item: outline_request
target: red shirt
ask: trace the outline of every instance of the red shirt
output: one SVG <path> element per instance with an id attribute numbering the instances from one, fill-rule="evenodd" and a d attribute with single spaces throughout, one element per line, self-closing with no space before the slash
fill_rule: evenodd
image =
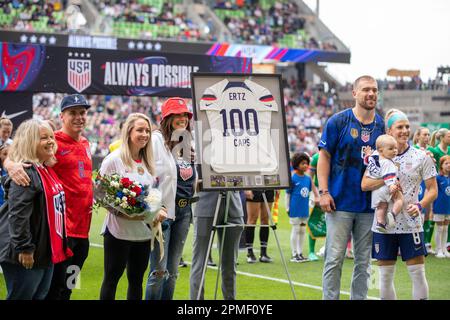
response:
<path id="1" fill-rule="evenodd" d="M 82 136 L 78 142 L 61 131 L 56 131 L 55 136 L 58 145 L 58 149 L 56 155 L 58 162 L 53 168 L 63 185 L 66 199 L 66 216 L 67 222 L 66 229 L 68 237 L 84 238 L 88 238 L 92 215 L 93 195 L 92 170 L 92 163 L 89 143 L 87 139 Z"/>

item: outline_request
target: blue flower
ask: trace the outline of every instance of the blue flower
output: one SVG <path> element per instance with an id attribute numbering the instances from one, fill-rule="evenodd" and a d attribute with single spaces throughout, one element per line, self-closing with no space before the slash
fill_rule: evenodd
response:
<path id="1" fill-rule="evenodd" d="M 120 191 L 119 190 L 116 194 L 116 196 L 120 198 L 121 199 L 124 195 L 124 193 Z"/>

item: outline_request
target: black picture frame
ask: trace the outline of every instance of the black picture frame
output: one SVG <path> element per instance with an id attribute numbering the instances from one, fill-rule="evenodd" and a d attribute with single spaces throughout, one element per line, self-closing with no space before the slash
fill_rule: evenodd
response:
<path id="1" fill-rule="evenodd" d="M 282 88 L 282 78 L 280 74 L 262 74 L 226 73 L 214 73 L 197 72 L 191 73 L 192 95 L 192 102 L 195 125 L 195 137 L 197 165 L 199 177 L 202 181 L 200 188 L 201 191 L 212 191 L 269 190 L 286 189 L 291 187 L 290 163 L 287 136 L 287 130 L 285 110 Z M 276 171 L 269 174 L 240 171 L 224 173 L 218 173 L 212 167 L 204 148 L 211 147 L 213 143 L 212 138 L 208 138 L 208 134 L 204 134 L 210 129 L 206 111 L 200 109 L 200 100 L 205 89 L 225 79 L 232 82 L 242 82 L 248 79 L 269 90 L 278 106 L 277 111 L 271 112 L 270 133 L 270 138 L 272 143 L 276 145 L 276 149 L 279 151 L 276 155 L 278 165 Z M 274 132 L 279 136 L 272 136 Z"/>

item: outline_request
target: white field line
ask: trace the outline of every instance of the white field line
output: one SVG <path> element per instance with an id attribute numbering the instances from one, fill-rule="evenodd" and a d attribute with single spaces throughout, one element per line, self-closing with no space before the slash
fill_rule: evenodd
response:
<path id="1" fill-rule="evenodd" d="M 241 271 L 237 271 L 237 275 L 238 274 L 250 277 L 256 278 L 273 281 L 282 283 L 289 284 L 288 280 L 270 277 L 269 277 L 262 275 L 245 272 Z M 323 288 L 321 286 L 317 286 L 303 283 L 294 281 L 292 281 L 292 284 L 296 286 L 304 287 L 317 290 L 323 291 Z M 90 246 L 99 248 L 103 248 L 103 245 L 94 243 L 91 243 Z M 341 294 L 345 295 L 350 296 L 350 292 L 341 290 L 340 293 Z M 373 300 L 381 300 L 377 297 L 368 296 L 368 299 Z M 218 267 L 214 267 L 208 266 L 208 268 L 216 270 L 218 269 Z M 190 261 L 186 261 L 184 262 L 190 265 L 191 263 Z"/>

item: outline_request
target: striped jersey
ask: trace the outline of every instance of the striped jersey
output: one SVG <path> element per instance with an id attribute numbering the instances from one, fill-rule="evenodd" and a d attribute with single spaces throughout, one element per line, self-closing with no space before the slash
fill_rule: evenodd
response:
<path id="1" fill-rule="evenodd" d="M 277 152 L 273 146 L 270 129 L 272 112 L 278 111 L 278 106 L 269 90 L 250 80 L 232 82 L 225 79 L 205 89 L 200 101 L 200 110 L 205 111 L 211 128 L 211 147 L 209 157 L 211 166 L 216 173 L 251 172 L 273 173 L 278 169 Z"/>

